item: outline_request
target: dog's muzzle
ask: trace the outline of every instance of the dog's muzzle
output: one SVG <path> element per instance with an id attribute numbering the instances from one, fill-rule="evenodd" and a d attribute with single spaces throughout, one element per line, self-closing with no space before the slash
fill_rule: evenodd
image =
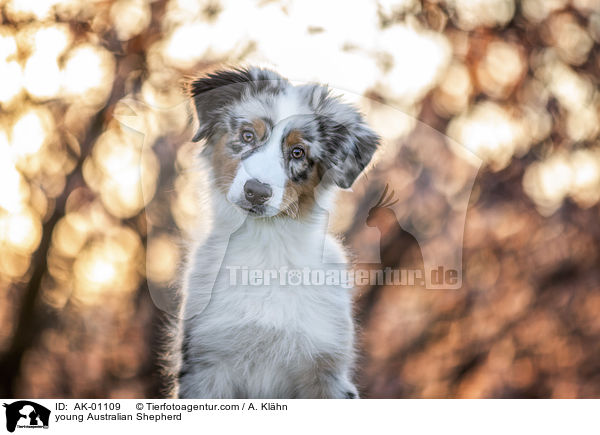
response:
<path id="1" fill-rule="evenodd" d="M 245 183 L 244 188 L 244 194 L 247 201 L 254 206 L 258 205 L 262 205 L 270 199 L 272 195 L 272 191 L 271 187 L 267 184 L 261 182 L 256 179 L 250 179 Z"/>

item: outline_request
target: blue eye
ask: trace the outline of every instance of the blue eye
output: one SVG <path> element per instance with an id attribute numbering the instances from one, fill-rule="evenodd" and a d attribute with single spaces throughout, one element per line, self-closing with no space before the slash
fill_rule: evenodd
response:
<path id="1" fill-rule="evenodd" d="M 254 141 L 255 137 L 254 133 L 252 131 L 248 130 L 243 130 L 241 134 L 241 138 L 243 142 L 248 143 L 250 143 Z"/>

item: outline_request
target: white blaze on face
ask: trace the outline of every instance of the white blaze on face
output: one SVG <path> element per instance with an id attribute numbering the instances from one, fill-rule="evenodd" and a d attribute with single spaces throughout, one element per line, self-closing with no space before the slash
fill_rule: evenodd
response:
<path id="1" fill-rule="evenodd" d="M 280 207 L 283 199 L 287 177 L 284 165 L 284 158 L 282 154 L 281 143 L 283 126 L 278 125 L 272 132 L 267 143 L 262 146 L 261 149 L 253 153 L 248 157 L 242 160 L 233 182 L 230 187 L 227 198 L 230 202 L 235 203 L 244 199 L 244 186 L 248 180 L 255 179 L 262 183 L 267 184 L 272 190 L 272 196 L 265 204 L 267 207 L 267 214 L 277 214 L 268 212 L 270 208 L 280 211 Z"/>
<path id="2" fill-rule="evenodd" d="M 282 152 L 282 143 L 284 131 L 289 122 L 299 115 L 306 115 L 310 113 L 310 109 L 301 100 L 296 91 L 288 90 L 280 95 L 273 103 L 274 113 L 271 114 L 275 121 L 275 125 L 269 136 L 268 140 L 259 150 L 242 160 L 226 198 L 234 204 L 245 199 L 244 186 L 249 179 L 255 179 L 262 183 L 269 185 L 272 190 L 272 197 L 265 203 L 267 207 L 266 214 L 271 215 L 277 214 L 273 210 L 281 211 L 281 207 L 288 177 Z M 252 108 L 251 101 L 245 103 L 244 109 L 248 111 Z M 254 109 L 258 113 L 258 108 Z"/>

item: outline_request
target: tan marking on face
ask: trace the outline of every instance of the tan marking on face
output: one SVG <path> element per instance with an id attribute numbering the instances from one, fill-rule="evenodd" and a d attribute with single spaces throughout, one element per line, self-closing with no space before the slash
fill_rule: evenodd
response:
<path id="1" fill-rule="evenodd" d="M 320 181 L 318 171 L 313 168 L 312 172 L 307 180 L 301 184 L 296 184 L 289 180 L 287 181 L 283 195 L 282 206 L 282 213 L 294 218 L 301 218 L 310 214 L 315 204 L 315 190 Z"/>
<path id="2" fill-rule="evenodd" d="M 239 165 L 239 160 L 233 157 L 226 152 L 226 147 L 228 136 L 224 135 L 215 145 L 212 156 L 212 164 L 214 171 L 217 187 L 226 195 L 236 175 Z"/>
<path id="3" fill-rule="evenodd" d="M 265 137 L 267 129 L 265 122 L 261 119 L 257 119 L 252 122 L 252 125 L 256 133 L 258 139 L 261 140 Z"/>
<path id="4" fill-rule="evenodd" d="M 288 146 L 292 146 L 297 145 L 302 143 L 303 139 L 301 132 L 298 130 L 293 130 L 291 131 L 290 131 L 285 140 L 286 145 Z"/>
<path id="5" fill-rule="evenodd" d="M 302 147 L 307 157 L 310 157 L 310 153 L 311 149 L 309 144 L 304 142 L 304 139 L 301 132 L 298 130 L 292 130 L 287 136 L 284 142 L 287 147 L 290 148 L 297 145 L 303 145 Z"/>

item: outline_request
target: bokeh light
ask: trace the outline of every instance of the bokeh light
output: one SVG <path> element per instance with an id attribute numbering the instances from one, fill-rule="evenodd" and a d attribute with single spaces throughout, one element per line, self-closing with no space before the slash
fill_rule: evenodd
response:
<path id="1" fill-rule="evenodd" d="M 346 4 L 304 0 L 245 1 L 221 0 L 114 0 L 95 2 L 80 0 L 0 0 L 0 367 L 18 367 L 0 380 L 0 396 L 137 397 L 162 395 L 155 353 L 162 307 L 148 295 L 149 288 L 169 298 L 178 280 L 187 241 L 201 239 L 212 217 L 202 205 L 208 176 L 196 160 L 200 145 L 189 142 L 190 111 L 182 89 L 189 78 L 224 65 L 256 64 L 274 68 L 295 82 L 324 82 L 359 107 L 384 140 L 372 163 L 371 189 L 389 182 L 397 186 L 398 219 L 429 236 L 428 247 L 443 256 L 464 241 L 462 290 L 445 293 L 413 288 L 364 288 L 355 297 L 363 335 L 363 354 L 358 375 L 364 397 L 598 397 L 600 392 L 597 376 L 600 296 L 598 221 L 600 194 L 600 4 L 594 0 L 363 0 Z M 377 231 L 363 228 L 354 216 L 368 212 L 371 191 L 357 187 L 354 193 L 345 192 L 329 226 L 355 246 L 376 250 Z M 395 266 L 413 258 L 397 233 L 386 246 Z M 454 240 L 447 230 L 468 202 L 464 240 Z M 468 161 L 479 158 L 484 163 L 472 189 Z M 41 331 L 32 341 L 12 335 L 19 326 Z"/>

